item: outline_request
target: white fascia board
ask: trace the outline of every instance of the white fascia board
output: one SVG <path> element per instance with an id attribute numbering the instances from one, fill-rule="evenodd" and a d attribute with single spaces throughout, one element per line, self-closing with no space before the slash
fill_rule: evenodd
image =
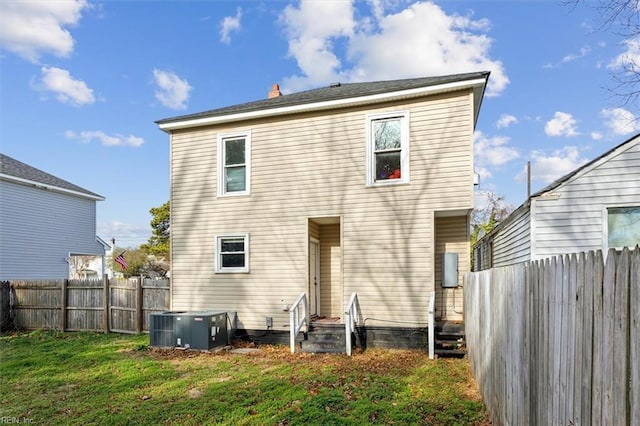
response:
<path id="1" fill-rule="evenodd" d="M 4 174 L 0 174 L 0 179 L 14 182 L 50 191 L 57 192 L 80 197 L 85 198 L 92 199 L 97 201 L 101 201 L 105 200 L 105 197 L 94 195 L 63 188 L 34 181 Z"/>
<path id="2" fill-rule="evenodd" d="M 481 78 L 472 80 L 456 82 L 391 92 L 372 95 L 296 105 L 278 108 L 259 110 L 242 113 L 196 118 L 160 124 L 159 128 L 164 131 L 169 132 L 173 130 L 217 124 L 274 116 L 305 112 L 309 112 L 344 107 L 385 102 L 395 100 L 442 93 L 482 86 L 486 84 L 486 79 Z"/>

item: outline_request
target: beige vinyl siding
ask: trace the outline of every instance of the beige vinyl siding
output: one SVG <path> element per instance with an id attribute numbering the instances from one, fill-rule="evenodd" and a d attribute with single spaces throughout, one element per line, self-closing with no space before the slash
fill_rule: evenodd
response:
<path id="1" fill-rule="evenodd" d="M 340 224 L 328 224 L 320 226 L 320 289 L 320 314 L 329 317 L 334 317 L 343 318 L 344 306 L 342 286 L 342 259 L 340 241 Z"/>
<path id="2" fill-rule="evenodd" d="M 175 131 L 171 136 L 172 290 L 173 310 L 225 309 L 238 311 L 239 328 L 264 328 L 265 316 L 273 316 L 275 329 L 288 329 L 288 314 L 281 306 L 291 303 L 308 288 L 308 261 L 309 217 L 340 217 L 342 222 L 342 277 L 334 276 L 333 256 L 331 277 L 343 283 L 341 294 L 331 294 L 331 313 L 342 311 L 351 293 L 357 290 L 363 315 L 369 324 L 396 325 L 426 324 L 427 292 L 433 288 L 433 211 L 446 209 L 466 211 L 472 207 L 472 169 L 473 101 L 471 92 L 459 92 L 410 103 L 388 104 L 371 109 L 355 108 L 317 114 L 300 114 L 289 117 Z M 385 112 L 410 111 L 411 184 L 366 188 L 366 114 Z M 249 196 L 217 197 L 217 134 L 238 131 L 251 131 L 251 192 Z M 250 233 L 250 272 L 246 274 L 214 274 L 215 234 Z"/>
<path id="3" fill-rule="evenodd" d="M 640 143 L 634 143 L 625 150 L 577 176 L 551 193 L 533 200 L 532 207 L 532 218 L 535 222 L 535 240 L 534 259 L 544 258 L 562 253 L 574 253 L 592 250 L 607 249 L 607 242 L 605 238 L 606 207 L 619 206 L 640 206 Z"/>
<path id="4" fill-rule="evenodd" d="M 463 281 L 464 273 L 470 270 L 470 262 L 469 225 L 467 216 L 435 218 L 436 236 L 435 274 L 436 292 L 436 318 L 451 321 L 463 321 Z M 459 288 L 442 288 L 442 257 L 444 253 L 456 253 L 458 257 L 458 280 Z"/>

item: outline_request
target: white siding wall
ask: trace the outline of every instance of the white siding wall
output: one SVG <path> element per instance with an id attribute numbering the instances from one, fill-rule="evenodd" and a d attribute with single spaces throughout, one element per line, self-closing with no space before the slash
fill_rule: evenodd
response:
<path id="1" fill-rule="evenodd" d="M 257 121 L 174 132 L 171 143 L 172 291 L 173 309 L 226 309 L 238 311 L 239 328 L 264 328 L 264 316 L 274 316 L 274 329 L 287 329 L 288 313 L 282 311 L 283 304 L 289 304 L 307 288 L 308 217 L 340 217 L 342 222 L 342 258 L 343 304 L 352 292 L 357 291 L 366 324 L 399 325 L 426 324 L 427 293 L 434 287 L 434 210 L 467 210 L 472 208 L 472 172 L 473 100 L 470 92 L 460 92 L 443 97 L 370 109 L 360 108 L 320 115 L 303 115 L 268 121 Z M 411 185 L 366 188 L 366 115 L 373 112 L 410 110 Z M 216 198 L 216 139 L 218 132 L 251 130 L 252 144 L 251 196 Z M 214 235 L 229 232 L 250 232 L 251 270 L 249 274 L 214 274 Z"/>
<path id="2" fill-rule="evenodd" d="M 96 241 L 96 201 L 49 191 L 5 181 L 0 181 L 0 280 L 23 279 L 68 279 L 69 268 L 66 257 L 71 253 L 104 255 L 104 249 L 100 250 Z"/>
<path id="3" fill-rule="evenodd" d="M 530 214 L 529 208 L 524 210 L 519 214 L 498 233 L 493 241 L 493 245 L 492 249 L 488 249 L 488 253 L 492 252 L 493 260 L 493 267 L 498 267 L 523 262 L 530 260 L 531 252 L 531 237 Z"/>
<path id="4" fill-rule="evenodd" d="M 532 218 L 535 222 L 534 231 L 535 237 L 534 260 L 564 253 L 572 253 L 606 248 L 604 233 L 605 207 L 640 205 L 640 144 L 630 144 L 630 148 L 611 158 L 555 190 L 551 197 L 534 199 L 532 206 Z"/>

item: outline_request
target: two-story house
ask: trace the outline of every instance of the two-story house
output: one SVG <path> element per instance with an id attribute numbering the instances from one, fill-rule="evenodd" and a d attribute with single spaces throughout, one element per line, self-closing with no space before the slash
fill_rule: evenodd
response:
<path id="1" fill-rule="evenodd" d="M 0 280 L 50 280 L 84 276 L 74 272 L 74 257 L 90 258 L 99 257 L 103 266 L 105 250 L 108 246 L 103 240 L 96 236 L 96 201 L 103 201 L 104 197 L 5 155 L 0 153 Z"/>
<path id="2" fill-rule="evenodd" d="M 157 121 L 159 128 L 170 135 L 172 310 L 225 310 L 237 312 L 238 329 L 253 331 L 289 332 L 289 307 L 303 293 L 307 294 L 310 317 L 343 322 L 345 306 L 353 293 L 357 293 L 364 326 L 408 331 L 426 327 L 430 291 L 436 290 L 436 316 L 442 320 L 462 321 L 462 274 L 470 268 L 470 213 L 473 207 L 473 135 L 489 72 L 361 83 L 340 84 L 283 96 L 275 84 L 267 99 Z M 442 254 L 449 255 L 447 285 L 443 289 Z"/>

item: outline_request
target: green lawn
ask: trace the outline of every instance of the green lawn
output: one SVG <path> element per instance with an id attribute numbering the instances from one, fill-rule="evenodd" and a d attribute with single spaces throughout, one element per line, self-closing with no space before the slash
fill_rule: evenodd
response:
<path id="1" fill-rule="evenodd" d="M 467 359 L 431 360 L 421 351 L 368 350 L 350 357 L 339 355 L 290 354 L 287 347 L 265 346 L 248 355 L 150 349 L 147 335 L 129 335 L 81 333 L 32 332 L 0 337 L 0 420 L 39 424 L 169 424 L 191 425 L 212 424 L 246 425 L 371 424 L 405 424 L 449 425 L 488 424 L 487 415 L 471 377 Z"/>

